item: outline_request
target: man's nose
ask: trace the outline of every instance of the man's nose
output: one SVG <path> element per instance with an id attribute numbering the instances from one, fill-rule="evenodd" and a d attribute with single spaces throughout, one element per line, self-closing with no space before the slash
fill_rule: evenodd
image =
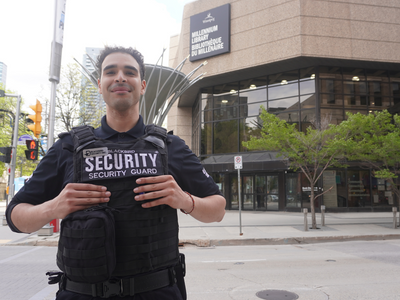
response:
<path id="1" fill-rule="evenodd" d="M 122 70 L 118 72 L 115 79 L 116 82 L 126 82 L 126 79 L 124 74 Z"/>

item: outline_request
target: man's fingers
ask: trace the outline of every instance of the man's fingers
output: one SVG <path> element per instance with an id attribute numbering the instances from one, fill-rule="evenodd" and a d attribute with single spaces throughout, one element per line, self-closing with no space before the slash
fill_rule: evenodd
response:
<path id="1" fill-rule="evenodd" d="M 80 191 L 105 191 L 108 189 L 104 186 L 101 186 L 92 184 L 80 183 L 70 183 L 65 187 Z"/>

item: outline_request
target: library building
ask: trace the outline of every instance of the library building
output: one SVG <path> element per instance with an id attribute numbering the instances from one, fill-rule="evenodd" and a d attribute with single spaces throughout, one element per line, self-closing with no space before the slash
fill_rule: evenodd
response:
<path id="1" fill-rule="evenodd" d="M 206 60 L 206 65 L 202 66 L 203 78 L 192 85 L 179 98 L 168 113 L 168 130 L 181 137 L 200 159 L 206 171 L 214 178 L 227 200 L 227 210 L 239 210 L 239 189 L 242 210 L 267 211 L 300 211 L 304 208 L 310 208 L 310 186 L 304 174 L 290 170 L 285 162 L 275 152 L 247 150 L 242 144 L 258 126 L 261 107 L 303 130 L 309 126 L 311 121 L 327 116 L 331 117 L 331 122 L 337 124 L 346 118 L 346 112 L 367 114 L 386 109 L 394 114 L 400 112 L 400 17 L 400 1 L 361 0 L 196 0 L 185 5 L 182 18 L 181 34 L 171 37 L 169 51 L 169 68 L 176 68 L 187 56 L 188 58 L 181 71 L 186 75 Z M 398 206 L 398 200 L 385 180 L 375 178 L 371 169 L 354 165 L 345 169 L 329 169 L 324 172 L 315 192 L 334 188 L 316 200 L 316 211 L 324 204 L 327 212 L 391 211 L 393 206 Z M 242 169 L 235 169 L 235 160 L 237 156 L 241 157 Z"/>

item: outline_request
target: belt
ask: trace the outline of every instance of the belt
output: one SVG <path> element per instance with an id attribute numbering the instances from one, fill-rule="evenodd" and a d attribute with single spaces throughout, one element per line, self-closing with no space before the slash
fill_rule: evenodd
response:
<path id="1" fill-rule="evenodd" d="M 108 298 L 112 296 L 118 296 L 122 297 L 127 296 L 132 296 L 136 294 L 155 290 L 166 286 L 176 284 L 176 279 L 175 270 L 172 268 L 151 273 L 128 278 L 124 278 L 106 281 L 101 283 L 92 284 L 88 283 L 82 283 L 71 281 L 65 277 L 64 288 L 69 291 L 82 294 L 90 295 L 94 297 Z"/>

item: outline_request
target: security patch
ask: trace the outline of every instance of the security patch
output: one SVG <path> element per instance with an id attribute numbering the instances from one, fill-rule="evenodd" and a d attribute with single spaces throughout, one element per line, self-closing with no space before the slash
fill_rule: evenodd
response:
<path id="1" fill-rule="evenodd" d="M 108 154 L 101 156 L 88 156 L 83 159 L 82 178 L 83 182 L 96 180 L 121 178 L 135 176 L 157 176 L 163 174 L 163 168 L 161 154 L 156 150 L 144 150 L 122 149 L 108 149 Z M 96 149 L 88 149 L 91 150 L 97 150 L 103 148 L 98 148 Z"/>

